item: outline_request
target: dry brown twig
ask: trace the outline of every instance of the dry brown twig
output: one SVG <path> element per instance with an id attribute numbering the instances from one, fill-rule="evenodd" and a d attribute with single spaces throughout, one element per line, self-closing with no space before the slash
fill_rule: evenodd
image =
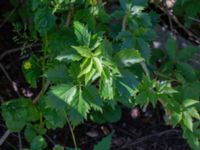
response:
<path id="1" fill-rule="evenodd" d="M 18 6 L 14 8 L 4 20 L 0 25 L 0 28 L 2 28 L 5 24 L 15 12 L 17 10 Z"/>
<path id="2" fill-rule="evenodd" d="M 134 142 L 131 142 L 124 145 L 121 149 L 125 149 L 130 146 L 133 146 L 140 143 L 150 139 L 150 138 L 155 137 L 159 137 L 172 132 L 177 132 L 178 134 L 179 130 L 175 129 L 170 129 L 168 130 L 167 130 L 157 133 L 145 136 L 135 140 Z"/>
<path id="3" fill-rule="evenodd" d="M 3 72 L 7 78 L 10 82 L 14 90 L 19 97 L 20 97 L 20 94 L 16 85 L 17 84 L 13 84 L 15 83 L 11 78 L 5 69 L 2 64 L 0 64 L 0 68 Z M 0 141 L 0 146 L 1 146 L 10 134 L 10 132 L 8 129 L 1 138 Z"/>
<path id="4" fill-rule="evenodd" d="M 19 48 L 15 48 L 13 49 L 7 50 L 3 53 L 0 55 L 0 60 L 1 60 L 6 56 L 13 53 L 18 52 L 22 49 L 22 48 L 22 47 L 17 47 Z M 30 48 L 32 48 L 37 47 L 42 45 L 39 43 L 35 43 L 37 44 L 31 44 L 24 47 L 23 48 L 25 48 L 25 49 Z"/>
<path id="5" fill-rule="evenodd" d="M 188 36 L 193 38 L 194 39 L 196 43 L 200 44 L 200 40 L 199 36 L 194 33 L 185 27 L 178 19 L 173 13 L 174 12 L 168 11 L 166 11 L 163 7 L 159 6 L 158 8 L 162 11 L 167 15 L 169 15 L 169 16 L 173 21 L 174 22 L 184 31 L 188 34 Z"/>

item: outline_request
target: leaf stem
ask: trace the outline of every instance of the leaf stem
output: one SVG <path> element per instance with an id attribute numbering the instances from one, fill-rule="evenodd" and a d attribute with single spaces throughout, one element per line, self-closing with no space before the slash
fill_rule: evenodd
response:
<path id="1" fill-rule="evenodd" d="M 171 77 L 157 71 L 154 71 L 154 73 L 155 75 L 169 80 L 172 81 L 181 82 L 177 80 L 172 78 Z"/>
<path id="2" fill-rule="evenodd" d="M 74 144 L 75 150 L 78 150 L 77 144 L 74 132 L 70 122 L 68 118 L 68 116 L 66 116 L 66 119 L 71 133 L 73 142 Z"/>
<path id="3" fill-rule="evenodd" d="M 128 18 L 128 14 L 127 12 L 123 18 L 122 23 L 122 31 L 126 31 L 127 20 Z"/>
<path id="4" fill-rule="evenodd" d="M 145 73 L 149 78 L 150 76 L 150 74 L 148 69 L 144 61 L 139 64 L 142 66 L 142 67 Z"/>

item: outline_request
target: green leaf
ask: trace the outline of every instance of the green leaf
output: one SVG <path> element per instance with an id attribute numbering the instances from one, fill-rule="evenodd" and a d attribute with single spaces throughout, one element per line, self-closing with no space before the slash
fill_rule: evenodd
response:
<path id="1" fill-rule="evenodd" d="M 74 127 L 78 125 L 83 122 L 84 118 L 75 108 L 75 107 L 71 109 L 69 113 L 69 118 L 71 122 Z"/>
<path id="2" fill-rule="evenodd" d="M 192 67 L 192 66 L 187 63 L 185 63 L 181 62 L 177 64 L 177 69 L 179 69 L 184 77 L 188 80 L 191 81 L 193 81 L 197 79 L 197 76 L 195 71 Z"/>
<path id="3" fill-rule="evenodd" d="M 170 59 L 174 60 L 175 62 L 176 60 L 176 52 L 177 54 L 176 50 L 177 52 L 177 47 L 176 42 L 173 38 L 169 38 L 167 41 L 166 46 L 165 44 L 167 54 L 169 55 Z"/>
<path id="4" fill-rule="evenodd" d="M 41 65 L 38 58 L 34 55 L 32 55 L 29 59 L 23 62 L 22 70 L 26 80 L 30 85 L 31 87 L 36 88 L 37 86 L 37 82 L 39 78 L 42 74 Z"/>
<path id="5" fill-rule="evenodd" d="M 95 69 L 93 68 L 89 71 L 91 72 L 88 72 L 85 76 L 85 85 L 87 85 L 89 81 L 90 82 L 91 80 L 91 82 L 95 80 L 97 77 L 98 79 L 99 74 L 98 76 L 97 73 Z"/>
<path id="6" fill-rule="evenodd" d="M 195 118 L 196 119 L 200 120 L 200 115 L 197 110 L 197 109 L 193 107 L 191 108 L 188 110 L 187 110 L 190 115 L 191 116 Z"/>
<path id="7" fill-rule="evenodd" d="M 166 81 L 162 81 L 158 86 L 158 94 L 161 95 L 165 95 L 166 94 L 170 95 L 176 93 L 178 93 L 178 91 L 177 91 L 172 87 L 170 83 Z"/>
<path id="8" fill-rule="evenodd" d="M 98 58 L 96 57 L 93 58 L 94 62 L 94 65 L 99 73 L 100 75 L 102 73 L 103 69 L 102 61 Z"/>
<path id="9" fill-rule="evenodd" d="M 36 30 L 42 35 L 46 34 L 49 31 L 54 27 L 55 23 L 55 17 L 52 13 L 50 9 L 46 7 L 47 8 L 43 7 L 45 8 L 38 8 L 35 14 L 34 22 Z"/>
<path id="10" fill-rule="evenodd" d="M 88 86 L 83 90 L 83 94 L 88 103 L 93 110 L 102 112 L 103 111 L 102 109 L 103 105 L 103 101 L 100 96 L 99 97 L 98 90 L 93 86 Z"/>
<path id="11" fill-rule="evenodd" d="M 33 121 L 37 121 L 39 118 L 39 114 L 37 109 L 36 108 L 29 99 L 15 99 L 13 100 L 12 100 L 2 104 L 2 115 L 4 119 L 9 130 L 13 132 L 17 132 L 23 129 L 26 124 Z"/>
<path id="12" fill-rule="evenodd" d="M 88 58 L 89 59 L 84 59 L 86 60 L 82 63 L 81 68 L 81 72 L 80 72 L 78 77 L 80 78 L 82 76 L 88 73 L 92 68 L 93 64 L 93 60 Z"/>
<path id="13" fill-rule="evenodd" d="M 118 57 L 117 62 L 118 60 L 119 59 L 122 64 L 127 67 L 128 67 L 134 64 L 139 63 L 143 61 L 144 61 L 144 57 L 143 59 L 140 54 L 137 50 L 129 49 L 124 49 L 117 53 L 117 59 Z"/>
<path id="14" fill-rule="evenodd" d="M 156 101 L 157 103 L 158 97 L 156 90 L 155 92 L 156 86 L 156 81 L 154 80 L 149 79 L 151 78 L 145 77 L 144 77 L 140 84 L 138 86 L 138 93 L 136 97 L 136 104 L 139 104 L 140 106 L 144 106 L 144 105 L 149 103 L 150 101 L 155 107 Z"/>
<path id="15" fill-rule="evenodd" d="M 129 11 L 130 11 L 133 5 L 133 0 L 120 0 L 119 3 L 120 1 L 120 5 L 124 10 Z"/>
<path id="16" fill-rule="evenodd" d="M 73 108 L 77 110 L 77 112 L 81 115 L 86 119 L 87 119 L 87 114 L 89 113 L 90 107 L 88 103 L 84 98 L 82 92 L 82 91 L 80 88 L 74 99 L 72 105 Z"/>
<path id="17" fill-rule="evenodd" d="M 31 142 L 37 135 L 37 134 L 32 125 L 28 125 L 25 130 L 24 133 L 26 139 L 30 144 Z"/>
<path id="18" fill-rule="evenodd" d="M 199 99 L 200 95 L 200 82 L 198 81 L 194 81 L 196 82 L 188 82 L 183 85 L 183 93 L 184 91 L 183 96 L 183 98 L 186 99 L 192 99 L 196 100 Z"/>
<path id="19" fill-rule="evenodd" d="M 148 0 L 133 0 L 134 5 L 139 6 L 147 6 L 148 2 Z"/>
<path id="20" fill-rule="evenodd" d="M 78 55 L 75 50 L 71 48 L 71 44 L 72 45 L 78 44 L 75 41 L 74 33 L 70 30 L 66 28 L 58 28 L 60 29 L 55 31 L 57 32 L 49 32 L 46 38 L 47 38 L 48 43 L 45 45 L 46 47 L 45 51 L 46 50 L 51 54 L 51 58 L 53 56 L 57 57 L 56 56 L 64 54 L 76 54 Z"/>
<path id="21" fill-rule="evenodd" d="M 42 150 L 46 148 L 47 146 L 47 144 L 45 140 L 42 136 L 37 136 L 32 140 L 31 145 L 31 150 Z"/>
<path id="22" fill-rule="evenodd" d="M 65 148 L 63 146 L 59 145 L 55 145 L 53 149 L 54 150 L 64 150 Z"/>
<path id="23" fill-rule="evenodd" d="M 121 77 L 116 80 L 116 87 L 119 93 L 119 95 L 123 98 L 122 102 L 123 101 L 122 103 L 130 98 L 134 92 L 136 88 L 139 83 L 139 82 L 134 74 L 133 75 L 130 71 L 124 70 L 125 71 L 121 71 L 122 75 Z"/>
<path id="24" fill-rule="evenodd" d="M 178 52 L 178 56 L 177 56 L 180 61 L 186 61 L 192 58 L 192 57 L 195 53 L 196 51 L 197 53 L 197 48 L 195 46 L 189 45 L 189 46 L 185 48 Z"/>
<path id="25" fill-rule="evenodd" d="M 139 50 L 143 58 L 145 58 L 146 62 L 149 63 L 151 56 L 151 50 L 147 42 L 145 42 L 145 40 L 141 38 L 138 38 L 137 41 L 138 45 L 140 49 Z"/>
<path id="26" fill-rule="evenodd" d="M 62 84 L 55 86 L 51 88 L 51 89 L 48 93 L 46 99 L 47 106 L 51 108 L 60 109 L 64 109 L 68 103 L 68 105 L 70 105 L 74 98 L 77 90 L 76 86 L 75 86 L 71 84 Z"/>
<path id="27" fill-rule="evenodd" d="M 182 113 L 172 112 L 171 116 L 171 120 L 170 120 L 174 128 L 178 123 L 180 123 L 180 120 L 181 122 L 183 115 L 182 117 Z"/>
<path id="28" fill-rule="evenodd" d="M 100 88 L 99 88 L 101 95 L 104 99 L 110 99 L 110 100 L 114 98 L 114 84 L 113 79 L 111 74 L 108 70 L 104 70 L 103 73 L 103 75 L 100 80 Z"/>
<path id="29" fill-rule="evenodd" d="M 111 148 L 112 141 L 112 137 L 113 133 L 110 134 L 101 140 L 98 144 L 94 146 L 94 150 L 110 150 Z"/>
<path id="30" fill-rule="evenodd" d="M 50 82 L 55 83 L 61 83 L 69 81 L 70 79 L 68 75 L 67 68 L 64 64 L 58 64 L 54 65 L 51 69 L 49 66 L 49 68 L 45 73 L 45 75 Z"/>
<path id="31" fill-rule="evenodd" d="M 91 35 L 88 30 L 86 26 L 85 26 L 81 23 L 77 21 L 75 21 L 74 24 L 74 31 L 79 43 L 81 44 L 79 45 L 84 45 L 88 46 L 90 45 Z"/>
<path id="32" fill-rule="evenodd" d="M 64 51 L 59 54 L 56 58 L 58 61 L 66 62 L 75 61 L 80 61 L 82 58 L 80 54 L 79 56 L 79 53 L 72 48 L 66 48 L 68 49 Z"/>
<path id="33" fill-rule="evenodd" d="M 183 120 L 183 124 L 191 131 L 193 131 L 193 119 L 192 118 L 188 112 L 187 112 L 182 113 L 184 114 Z"/>
<path id="34" fill-rule="evenodd" d="M 61 109 L 61 110 L 52 109 L 48 108 L 47 108 L 43 111 L 43 115 L 45 119 L 44 121 L 46 125 L 47 128 L 50 129 L 63 128 L 66 123 L 66 115 L 65 111 Z"/>
<path id="35" fill-rule="evenodd" d="M 116 108 L 111 108 L 108 106 L 106 107 L 104 107 L 103 110 L 103 116 L 107 122 L 113 123 L 119 121 L 121 119 L 122 113 L 121 108 L 118 106 L 114 107 Z"/>
<path id="36" fill-rule="evenodd" d="M 198 100 L 190 99 L 185 99 L 182 104 L 184 108 L 188 108 L 193 106 L 200 103 L 199 102 Z"/>
<path id="37" fill-rule="evenodd" d="M 85 46 L 72 46 L 72 48 L 76 50 L 82 57 L 88 57 L 86 58 L 91 57 L 91 53 L 92 54 L 89 48 Z"/>

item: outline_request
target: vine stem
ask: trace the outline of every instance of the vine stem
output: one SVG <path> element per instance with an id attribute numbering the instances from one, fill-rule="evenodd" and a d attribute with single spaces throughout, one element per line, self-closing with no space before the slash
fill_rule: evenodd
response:
<path id="1" fill-rule="evenodd" d="M 70 122 L 68 118 L 68 116 L 66 116 L 67 124 L 68 122 L 69 127 L 72 137 L 73 142 L 74 144 L 75 150 L 78 150 L 77 144 L 74 132 Z"/>

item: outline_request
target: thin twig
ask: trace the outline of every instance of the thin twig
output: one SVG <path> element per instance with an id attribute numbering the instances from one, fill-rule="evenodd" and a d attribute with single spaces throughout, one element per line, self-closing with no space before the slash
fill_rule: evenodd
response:
<path id="1" fill-rule="evenodd" d="M 188 34 L 188 36 L 192 37 L 195 39 L 195 43 L 196 41 L 199 45 L 200 42 L 200 40 L 199 36 L 194 33 L 185 27 L 178 19 L 174 14 L 173 16 L 173 13 L 169 11 L 170 12 L 166 12 L 166 10 L 161 7 L 158 8 L 161 10 L 166 14 L 170 13 L 169 14 L 170 16 L 175 23 L 183 30 Z"/>
<path id="2" fill-rule="evenodd" d="M 33 104 L 36 104 L 39 100 L 40 98 L 48 88 L 50 84 L 50 82 L 48 80 L 45 85 L 44 89 L 42 89 L 39 93 L 33 100 Z"/>
<path id="3" fill-rule="evenodd" d="M 9 75 L 6 70 L 0 62 L 0 68 L 3 72 L 7 78 L 10 82 L 14 90 L 18 96 L 18 97 L 22 97 L 21 96 L 19 92 L 18 87 L 17 88 L 16 82 L 13 81 Z"/>
<path id="4" fill-rule="evenodd" d="M 7 50 L 2 54 L 0 56 L 0 60 L 1 60 L 6 56 L 13 53 L 20 51 L 22 47 L 17 47 L 19 48 L 15 48 L 13 49 Z M 37 43 L 35 44 L 31 44 L 24 47 L 26 49 L 27 48 L 31 48 L 41 46 L 41 44 Z"/>
<path id="5" fill-rule="evenodd" d="M 24 149 L 22 147 L 22 141 L 20 132 L 18 132 L 19 145 L 19 150 L 20 150 Z"/>
<path id="6" fill-rule="evenodd" d="M 0 147 L 2 145 L 10 134 L 10 131 L 8 129 L 1 138 L 0 141 Z"/>
<path id="7" fill-rule="evenodd" d="M 145 136 L 135 140 L 136 141 L 127 144 L 122 147 L 122 149 L 124 149 L 130 146 L 133 146 L 140 143 L 145 141 L 153 137 L 159 137 L 171 132 L 179 132 L 179 130 L 175 129 L 168 129 L 170 130 L 166 130 L 158 133 Z"/>
<path id="8" fill-rule="evenodd" d="M 200 20 L 192 17 L 190 15 L 188 18 L 193 21 L 198 22 L 196 23 L 200 23 Z"/>
<path id="9" fill-rule="evenodd" d="M 76 140 L 73 129 L 70 122 L 68 118 L 68 116 L 66 116 L 66 119 L 71 133 L 73 142 L 74 144 L 75 150 L 79 150 L 78 149 L 77 145 Z"/>
<path id="10" fill-rule="evenodd" d="M 15 82 L 13 81 L 5 69 L 2 64 L 0 64 L 0 68 L 3 72 L 7 78 L 10 82 L 14 90 L 19 97 L 20 97 L 20 92 L 19 94 L 18 89 Z M 0 147 L 2 145 L 8 136 L 9 136 L 10 132 L 8 129 L 1 138 L 0 141 Z"/>
<path id="11" fill-rule="evenodd" d="M 19 97 L 20 97 L 20 93 L 19 92 L 16 84 L 11 78 L 4 67 L 2 66 L 4 65 L 0 64 L 0 69 L 2 70 L 6 77 L 10 82 L 14 90 Z M 0 147 L 2 145 L 8 136 L 9 136 L 10 132 L 8 129 L 1 138 L 0 141 Z"/>
<path id="12" fill-rule="evenodd" d="M 45 134 L 45 136 L 55 147 L 56 144 L 49 136 Z"/>
<path id="13" fill-rule="evenodd" d="M 2 28 L 9 19 L 14 13 L 16 10 L 18 6 L 14 8 L 5 19 L 0 25 L 0 28 Z"/>

